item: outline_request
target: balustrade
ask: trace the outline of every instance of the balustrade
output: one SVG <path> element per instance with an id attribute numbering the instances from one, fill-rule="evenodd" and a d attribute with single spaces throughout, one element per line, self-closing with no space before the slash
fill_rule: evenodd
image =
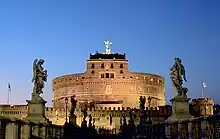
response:
<path id="1" fill-rule="evenodd" d="M 141 130 L 143 130 L 147 133 L 145 133 L 148 138 L 160 139 L 165 138 L 170 139 L 175 138 L 186 139 L 184 138 L 198 139 L 202 138 L 211 139 L 220 139 L 220 115 L 215 115 L 213 116 L 205 117 L 193 118 L 189 120 L 180 121 L 170 122 L 172 123 L 155 124 L 150 127 L 148 126 L 149 129 L 138 129 L 139 131 Z"/>
<path id="2" fill-rule="evenodd" d="M 50 124 L 46 124 L 30 122 L 26 120 L 22 120 L 0 116 L 0 139 L 29 139 L 35 136 L 35 137 L 39 137 L 43 139 L 50 138 L 54 138 L 61 139 L 63 136 L 64 131 L 63 130 L 63 126 L 61 126 Z"/>

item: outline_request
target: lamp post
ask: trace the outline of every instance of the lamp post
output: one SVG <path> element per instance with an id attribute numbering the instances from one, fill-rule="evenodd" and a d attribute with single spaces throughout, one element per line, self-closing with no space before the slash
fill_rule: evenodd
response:
<path id="1" fill-rule="evenodd" d="M 56 109 L 56 125 L 58 122 L 58 111 Z"/>
<path id="2" fill-rule="evenodd" d="M 67 107 L 68 103 L 68 98 L 66 96 L 65 100 L 66 112 L 66 124 L 67 122 L 67 111 L 68 105 Z"/>
<path id="3" fill-rule="evenodd" d="M 208 99 L 206 97 L 205 100 L 205 114 L 203 115 L 207 116 L 208 103 Z"/>
<path id="4" fill-rule="evenodd" d="M 148 97 L 148 101 L 149 113 L 149 124 L 151 124 L 151 115 L 150 117 L 151 111 L 150 106 L 152 98 L 150 96 Z"/>

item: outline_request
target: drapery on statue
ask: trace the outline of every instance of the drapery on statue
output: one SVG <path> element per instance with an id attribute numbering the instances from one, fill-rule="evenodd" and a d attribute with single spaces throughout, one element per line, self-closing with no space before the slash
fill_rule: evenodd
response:
<path id="1" fill-rule="evenodd" d="M 188 93 L 188 89 L 182 86 L 183 84 L 183 79 L 186 83 L 187 81 L 185 73 L 185 69 L 180 58 L 174 58 L 175 62 L 171 69 L 169 70 L 171 71 L 170 76 L 172 82 L 174 87 L 176 88 L 177 92 L 177 96 L 187 97 L 186 96 L 187 91 Z"/>
<path id="2" fill-rule="evenodd" d="M 47 70 L 44 70 L 44 69 L 42 65 L 44 64 L 44 60 L 42 59 L 35 59 L 33 63 L 33 75 L 32 82 L 34 82 L 33 94 L 37 94 L 39 95 L 43 93 L 42 89 L 44 88 L 44 82 L 47 82 Z"/>
<path id="3" fill-rule="evenodd" d="M 145 108 L 146 99 L 145 96 L 140 96 L 139 101 L 139 106 L 141 111 L 143 111 Z"/>
<path id="4" fill-rule="evenodd" d="M 70 114 L 73 116 L 76 108 L 77 100 L 76 101 L 75 96 L 74 94 L 71 98 L 71 109 Z"/>

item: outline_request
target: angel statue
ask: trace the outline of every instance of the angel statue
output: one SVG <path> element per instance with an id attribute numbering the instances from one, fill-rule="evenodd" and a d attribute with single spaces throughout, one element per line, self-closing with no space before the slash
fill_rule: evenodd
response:
<path id="1" fill-rule="evenodd" d="M 174 58 L 175 62 L 171 69 L 169 70 L 171 71 L 170 76 L 172 82 L 174 87 L 175 87 L 178 93 L 177 92 L 177 96 L 185 96 L 187 91 L 188 91 L 187 88 L 182 87 L 183 83 L 183 79 L 186 83 L 187 81 L 185 73 L 185 69 L 180 58 L 175 58 L 175 60 Z"/>
<path id="2" fill-rule="evenodd" d="M 33 75 L 32 82 L 34 82 L 34 86 L 33 93 L 39 94 L 38 95 L 43 93 L 42 89 L 44 88 L 44 82 L 47 82 L 47 70 L 43 70 L 45 69 L 41 66 L 44 64 L 44 60 L 42 59 L 35 59 L 33 63 Z"/>
<path id="3" fill-rule="evenodd" d="M 70 113 L 72 115 L 74 115 L 74 112 L 76 108 L 77 100 L 76 101 L 75 96 L 74 94 L 71 98 L 71 105 L 72 105 Z"/>

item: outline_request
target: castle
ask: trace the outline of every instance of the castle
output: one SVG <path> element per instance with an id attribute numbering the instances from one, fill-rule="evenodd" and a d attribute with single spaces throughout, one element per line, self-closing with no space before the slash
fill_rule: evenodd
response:
<path id="1" fill-rule="evenodd" d="M 128 61 L 125 54 L 111 53 L 110 49 L 109 44 L 106 44 L 106 53 L 99 53 L 91 54 L 86 64 L 87 64 L 86 71 L 83 73 L 67 75 L 61 76 L 54 79 L 52 84 L 53 88 L 53 108 L 61 108 L 65 106 L 65 98 L 68 97 L 69 98 L 74 95 L 76 96 L 76 100 L 81 104 L 88 102 L 94 101 L 96 105 L 103 107 L 139 107 L 139 97 L 142 96 L 151 97 L 151 107 L 164 106 L 165 104 L 165 93 L 164 78 L 158 75 L 145 73 L 133 72 L 129 71 L 129 66 Z"/>
<path id="2" fill-rule="evenodd" d="M 83 117 L 81 110 L 83 106 L 89 107 L 88 114 L 91 114 L 95 122 L 96 128 L 106 128 L 119 130 L 122 114 L 129 118 L 129 114 L 131 107 L 136 114 L 134 121 L 136 125 L 139 123 L 139 97 L 144 96 L 151 99 L 149 103 L 147 98 L 146 100 L 146 107 L 148 115 L 151 117 L 153 123 L 163 123 L 165 119 L 171 115 L 172 111 L 171 106 L 165 105 L 165 91 L 164 78 L 158 75 L 146 73 L 133 72 L 129 71 L 128 61 L 125 54 L 111 53 L 110 46 L 111 42 L 107 41 L 105 42 L 106 48 L 106 53 L 100 53 L 90 54 L 85 72 L 77 74 L 66 75 L 56 78 L 52 81 L 53 93 L 53 107 L 47 107 L 45 111 L 47 117 L 54 124 L 63 125 L 68 118 L 70 107 L 70 100 L 71 96 L 75 95 L 78 101 L 75 113 L 77 117 L 76 122 L 80 127 Z M 214 103 L 212 99 L 205 99 L 201 98 L 192 100 L 191 113 L 195 113 L 192 115 L 213 115 L 213 107 Z M 0 115 L 18 118 L 26 118 L 27 114 L 27 105 L 0 105 Z"/>

